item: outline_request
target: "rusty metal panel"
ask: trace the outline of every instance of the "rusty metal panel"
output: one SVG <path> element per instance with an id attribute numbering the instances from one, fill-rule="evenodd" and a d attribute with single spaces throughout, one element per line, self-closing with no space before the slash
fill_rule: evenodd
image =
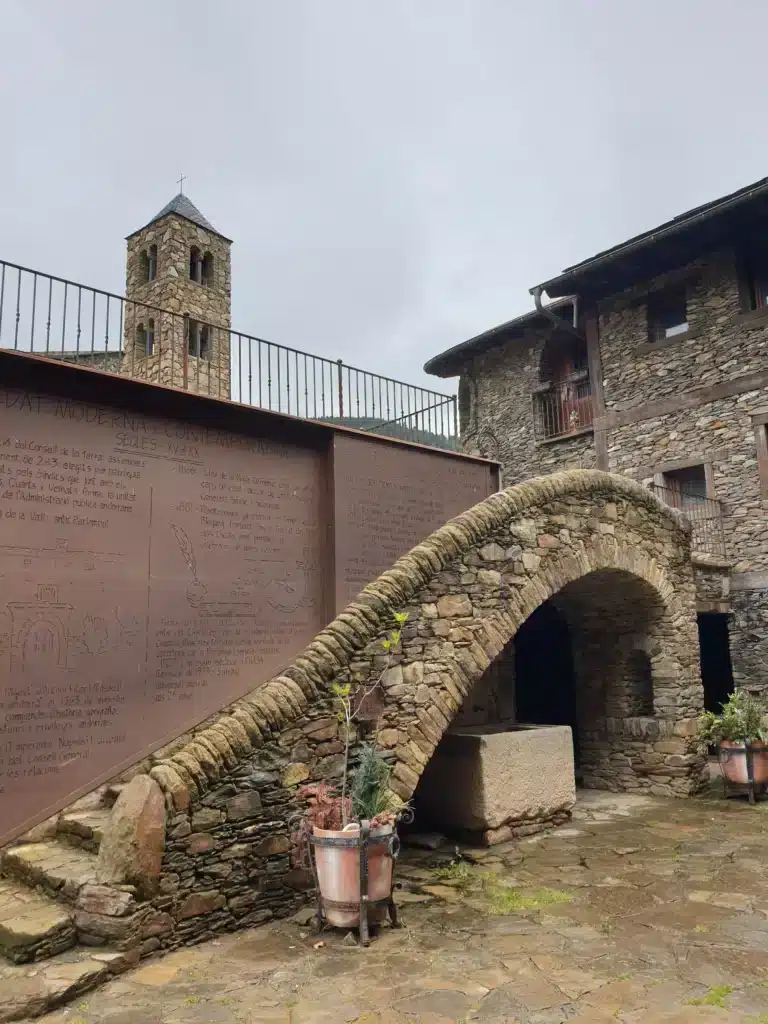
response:
<path id="1" fill-rule="evenodd" d="M 364 439 L 339 432 L 334 438 L 334 517 L 336 525 L 336 608 L 338 613 L 366 585 L 446 521 L 476 504 L 499 489 L 498 470 L 495 464 L 437 451 L 391 444 L 376 438 Z"/>
<path id="2" fill-rule="evenodd" d="M 278 672 L 323 626 L 327 617 L 327 457 L 322 448 L 278 440 L 279 423 L 270 438 L 249 436 L 193 422 L 20 390 L 0 391 L 0 844 Z"/>

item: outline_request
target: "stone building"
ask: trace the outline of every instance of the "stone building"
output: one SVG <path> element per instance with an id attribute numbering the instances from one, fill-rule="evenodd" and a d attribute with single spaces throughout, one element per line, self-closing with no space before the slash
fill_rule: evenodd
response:
<path id="1" fill-rule="evenodd" d="M 120 372 L 154 382 L 225 398 L 230 397 L 231 240 L 220 234 L 184 194 L 178 193 L 148 224 L 127 237 L 126 289 L 124 351 Z"/>
<path id="2" fill-rule="evenodd" d="M 505 485 L 561 469 L 594 467 L 628 475 L 652 488 L 663 501 L 684 511 L 693 522 L 693 553 L 697 582 L 702 675 L 708 707 L 716 707 L 734 684 L 755 691 L 768 688 L 768 363 L 768 248 L 764 242 L 768 213 L 768 178 L 707 204 L 579 263 L 533 289 L 535 309 L 433 357 L 425 370 L 440 377 L 458 377 L 461 430 L 465 450 L 501 460 Z M 540 643 L 557 659 L 551 639 L 558 634 L 554 611 L 549 622 L 539 622 Z"/>

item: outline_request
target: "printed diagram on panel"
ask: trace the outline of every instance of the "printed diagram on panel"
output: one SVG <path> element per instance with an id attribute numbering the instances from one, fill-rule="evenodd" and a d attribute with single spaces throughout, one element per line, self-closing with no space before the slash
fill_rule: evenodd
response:
<path id="1" fill-rule="evenodd" d="M 109 607 L 103 577 L 125 557 L 122 553 L 70 548 L 67 540 L 59 537 L 53 547 L 37 548 L 21 545 L 0 545 L 0 582 L 7 598 L 0 633 L 0 655 L 13 672 L 43 676 L 58 672 L 85 669 L 86 664 L 105 655 L 128 651 L 141 643 L 142 619 L 117 605 Z"/>
<path id="2" fill-rule="evenodd" d="M 264 600 L 273 609 L 287 614 L 312 605 L 312 592 L 311 578 L 317 570 L 306 561 L 287 566 L 284 560 L 245 556 L 240 560 L 245 570 L 218 596 L 210 593 L 208 584 L 201 580 L 196 549 L 185 530 L 177 524 L 171 522 L 170 527 L 190 577 L 186 592 L 187 600 L 191 607 L 203 614 L 218 615 L 258 616 L 262 610 Z"/>

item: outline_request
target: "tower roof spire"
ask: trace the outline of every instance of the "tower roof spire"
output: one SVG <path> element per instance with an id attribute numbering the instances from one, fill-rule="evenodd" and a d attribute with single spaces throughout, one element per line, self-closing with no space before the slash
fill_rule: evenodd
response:
<path id="1" fill-rule="evenodd" d="M 175 214 L 206 230 L 218 235 L 226 240 L 232 241 L 216 230 L 187 196 L 180 191 L 175 197 L 162 208 L 159 212 L 137 231 L 130 233 L 133 235 L 146 228 L 157 221 L 170 214 Z M 180 184 L 182 184 L 185 176 L 181 175 Z"/>

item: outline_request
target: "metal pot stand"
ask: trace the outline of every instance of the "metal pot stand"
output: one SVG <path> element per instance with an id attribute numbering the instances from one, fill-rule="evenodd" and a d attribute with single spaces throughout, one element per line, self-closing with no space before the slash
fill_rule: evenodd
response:
<path id="1" fill-rule="evenodd" d="M 372 909 L 386 910 L 393 928 L 401 927 L 394 899 L 394 867 L 400 851 L 400 840 L 396 831 L 384 836 L 371 836 L 370 821 L 361 821 L 359 835 L 346 837 L 311 837 L 311 848 L 314 853 L 314 847 L 359 847 L 360 881 L 360 903 L 325 900 L 321 894 L 314 855 L 310 856 L 311 869 L 316 890 L 318 903 L 315 918 L 315 926 L 319 933 L 328 923 L 325 907 L 350 912 L 359 910 L 359 929 L 361 945 L 368 947 L 370 943 L 370 928 L 373 923 L 368 919 Z M 392 884 L 388 896 L 378 900 L 370 900 L 368 893 L 368 853 L 370 846 L 388 845 L 389 855 L 393 861 Z"/>
<path id="2" fill-rule="evenodd" d="M 756 748 L 761 753 L 765 752 L 765 748 L 762 744 L 758 749 L 751 744 L 746 743 L 743 747 L 723 747 L 718 744 L 718 762 L 723 780 L 724 794 L 726 799 L 733 795 L 748 793 L 749 804 L 756 804 L 756 796 L 765 794 L 768 789 L 768 783 L 755 783 L 754 768 L 754 755 Z M 738 757 L 745 757 L 748 782 L 744 783 L 734 782 L 727 777 L 722 765 Z"/>

